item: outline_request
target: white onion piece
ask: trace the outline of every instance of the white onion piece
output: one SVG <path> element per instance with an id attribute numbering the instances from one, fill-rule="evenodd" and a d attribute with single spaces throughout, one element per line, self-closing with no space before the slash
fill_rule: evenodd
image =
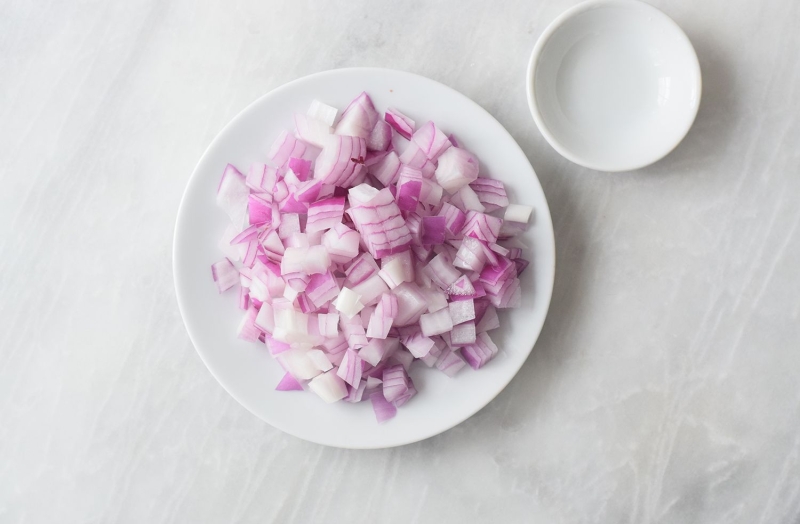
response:
<path id="1" fill-rule="evenodd" d="M 332 403 L 344 398 L 347 394 L 347 388 L 343 380 L 332 370 L 318 376 L 309 382 L 309 389 L 318 395 L 321 399 L 327 403 Z"/>
<path id="2" fill-rule="evenodd" d="M 391 290 L 378 274 L 375 274 L 352 288 L 352 291 L 360 296 L 360 301 L 364 306 L 368 306 L 376 304 L 380 296 L 384 293 L 387 293 Z"/>
<path id="3" fill-rule="evenodd" d="M 349 288 L 343 286 L 337 297 L 333 304 L 337 310 L 341 312 L 346 318 L 352 318 L 363 309 L 364 305 L 360 300 L 361 296 Z"/>
<path id="4" fill-rule="evenodd" d="M 323 351 L 314 349 L 316 350 L 309 350 L 307 354 L 309 359 L 320 371 L 325 372 L 331 369 L 333 366 L 329 359 Z"/>
<path id="5" fill-rule="evenodd" d="M 455 147 L 451 147 L 443 152 L 439 158 L 435 173 L 436 179 L 439 185 L 443 187 L 448 193 L 454 193 L 476 179 L 478 175 L 479 165 L 477 158 L 469 152 L 463 149 Z"/>
<path id="6" fill-rule="evenodd" d="M 442 309 L 436 312 L 424 314 L 420 316 L 420 327 L 423 334 L 427 337 L 444 333 L 452 330 L 454 326 L 448 309 Z"/>
<path id="7" fill-rule="evenodd" d="M 309 380 L 320 374 L 321 372 L 308 357 L 306 350 L 300 349 L 290 349 L 277 355 L 276 357 L 286 371 L 299 380 Z"/>
<path id="8" fill-rule="evenodd" d="M 273 309 L 270 303 L 265 301 L 263 303 L 259 312 L 255 319 L 255 325 L 265 332 L 273 334 L 275 325 Z"/>
<path id="9" fill-rule="evenodd" d="M 243 222 L 246 215 L 248 198 L 249 198 L 249 189 L 246 184 L 244 176 L 233 166 L 228 164 L 225 169 L 218 188 L 216 200 L 217 206 L 224 210 L 228 215 L 234 226 L 240 226 Z"/>
<path id="10" fill-rule="evenodd" d="M 338 111 L 336 108 L 325 104 L 315 99 L 312 102 L 307 112 L 307 116 L 320 121 L 330 127 L 334 125 Z"/>
<path id="11" fill-rule="evenodd" d="M 463 300 L 450 302 L 448 306 L 448 311 L 452 321 L 453 325 L 457 325 L 475 319 L 476 315 L 475 316 L 474 300 L 471 299 L 467 300 Z"/>
<path id="12" fill-rule="evenodd" d="M 338 334 L 339 314 L 337 313 L 318 314 L 318 331 L 321 336 L 329 338 L 335 338 Z"/>
<path id="13" fill-rule="evenodd" d="M 388 262 L 384 262 L 378 274 L 380 277 L 390 289 L 393 289 L 405 281 L 406 273 L 403 262 L 403 260 L 395 258 Z"/>
<path id="14" fill-rule="evenodd" d="M 506 208 L 504 216 L 504 220 L 512 222 L 528 223 L 533 212 L 533 207 L 517 204 L 509 204 Z"/>

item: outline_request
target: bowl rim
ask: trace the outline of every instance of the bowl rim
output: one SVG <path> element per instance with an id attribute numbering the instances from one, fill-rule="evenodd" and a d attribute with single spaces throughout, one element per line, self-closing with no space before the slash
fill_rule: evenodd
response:
<path id="1" fill-rule="evenodd" d="M 526 93 L 530 111 L 539 130 L 547 141 L 560 155 L 574 163 L 597 171 L 612 172 L 630 171 L 642 168 L 657 162 L 672 152 L 685 137 L 695 121 L 702 98 L 702 77 L 697 53 L 687 35 L 674 20 L 658 8 L 638 0 L 587 0 L 566 10 L 556 17 L 545 29 L 538 39 L 531 54 L 526 72 Z M 658 18 L 671 28 L 677 38 L 687 44 L 691 52 L 686 65 L 696 79 L 697 97 L 687 113 L 687 118 L 681 133 L 672 141 L 664 143 L 664 147 L 656 152 L 653 156 L 642 161 L 609 163 L 597 162 L 577 154 L 565 146 L 553 135 L 545 123 L 540 111 L 536 97 L 535 86 L 535 73 L 546 45 L 557 30 L 574 17 L 589 10 L 607 7 L 627 7 L 642 10 Z"/>

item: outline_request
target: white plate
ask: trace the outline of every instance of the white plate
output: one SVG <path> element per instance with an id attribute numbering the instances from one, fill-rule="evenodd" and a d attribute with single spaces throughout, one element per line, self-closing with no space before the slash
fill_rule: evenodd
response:
<path id="1" fill-rule="evenodd" d="M 551 218 L 542 188 L 527 158 L 508 132 L 485 110 L 461 94 L 430 79 L 403 72 L 384 69 L 358 68 L 328 71 L 299 79 L 268 93 L 246 108 L 216 137 L 199 162 L 186 188 L 176 223 L 173 264 L 179 307 L 193 344 L 212 374 L 237 401 L 262 419 L 285 432 L 316 443 L 345 448 L 383 448 L 415 442 L 443 432 L 471 416 L 489 402 L 509 383 L 527 358 L 541 330 L 550 301 L 554 276 L 555 252 Z M 501 314 L 502 327 L 490 333 L 501 350 L 498 356 L 478 372 L 466 367 L 453 379 L 417 361 L 410 370 L 419 394 L 399 410 L 395 418 L 381 425 L 376 422 L 369 402 L 324 404 L 315 394 L 306 392 L 277 392 L 273 390 L 284 372 L 263 346 L 236 339 L 236 330 L 243 313 L 237 307 L 238 293 L 232 290 L 219 296 L 211 278 L 210 265 L 222 257 L 217 245 L 229 219 L 215 205 L 216 188 L 225 164 L 232 163 L 244 171 L 252 161 L 265 161 L 268 148 L 281 129 L 291 129 L 293 112 L 304 112 L 314 97 L 341 109 L 362 91 L 367 91 L 381 112 L 391 105 L 406 113 L 419 124 L 432 119 L 447 133 L 451 132 L 481 160 L 481 171 L 505 182 L 511 201 L 535 206 L 535 221 L 523 238 L 533 248 L 526 253 L 532 264 L 522 276 L 523 307 Z"/>
<path id="2" fill-rule="evenodd" d="M 591 0 L 567 10 L 548 26 L 534 47 L 528 71 L 528 101 L 536 124 L 549 143 L 564 157 L 583 166 L 603 171 L 625 171 L 641 168 L 663 158 L 684 138 L 695 118 L 701 97 L 701 75 L 698 61 L 691 43 L 674 21 L 653 6 L 633 0 Z"/>

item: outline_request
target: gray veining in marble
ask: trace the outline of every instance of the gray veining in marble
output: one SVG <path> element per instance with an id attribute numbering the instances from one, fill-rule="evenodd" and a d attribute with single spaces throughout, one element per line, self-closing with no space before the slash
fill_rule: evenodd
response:
<path id="1" fill-rule="evenodd" d="M 529 52 L 545 25 L 574 1 L 325 2 L 138 0 L 120 2 L 3 0 L 0 11 L 0 523 L 366 522 L 698 523 L 789 524 L 800 522 L 800 76 L 800 1 L 654 1 L 684 28 L 699 52 L 705 91 L 696 124 L 684 142 L 665 160 L 638 173 L 596 174 L 561 159 L 542 139 L 527 111 L 523 80 Z M 392 450 L 360 452 L 324 448 L 281 434 L 245 411 L 212 379 L 189 342 L 177 310 L 171 275 L 172 228 L 184 186 L 203 149 L 228 120 L 259 95 L 301 75 L 344 66 L 385 66 L 424 74 L 464 92 L 494 114 L 521 144 L 542 181 L 554 219 L 559 262 L 552 306 L 539 343 L 517 378 L 492 404 L 464 424 L 428 441 Z"/>

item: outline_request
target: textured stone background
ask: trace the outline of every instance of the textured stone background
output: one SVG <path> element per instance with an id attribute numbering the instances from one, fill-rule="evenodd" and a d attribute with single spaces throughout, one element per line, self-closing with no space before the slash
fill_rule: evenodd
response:
<path id="1" fill-rule="evenodd" d="M 324 2 L 137 0 L 121 2 L 4 0 L 0 12 L 0 523 L 324 522 L 793 523 L 800 519 L 800 40 L 800 3 L 794 0 L 654 1 L 684 28 L 697 49 L 704 77 L 703 100 L 696 123 L 684 142 L 667 159 L 638 173 L 594 174 L 562 159 L 544 142 L 528 113 L 523 76 L 531 48 L 544 27 L 573 1 Z M 181 194 L 197 159 L 224 124 L 251 101 L 274 87 L 311 72 L 346 66 L 384 66 L 426 75 L 464 92 L 495 115 L 525 149 L 545 188 L 555 223 L 558 265 L 552 306 L 540 340 L 520 374 L 496 400 L 469 421 L 429 441 L 386 451 L 357 452 L 324 448 L 281 434 L 245 411 L 217 384 L 194 352 L 178 313 L 171 276 L 172 231 Z"/>

